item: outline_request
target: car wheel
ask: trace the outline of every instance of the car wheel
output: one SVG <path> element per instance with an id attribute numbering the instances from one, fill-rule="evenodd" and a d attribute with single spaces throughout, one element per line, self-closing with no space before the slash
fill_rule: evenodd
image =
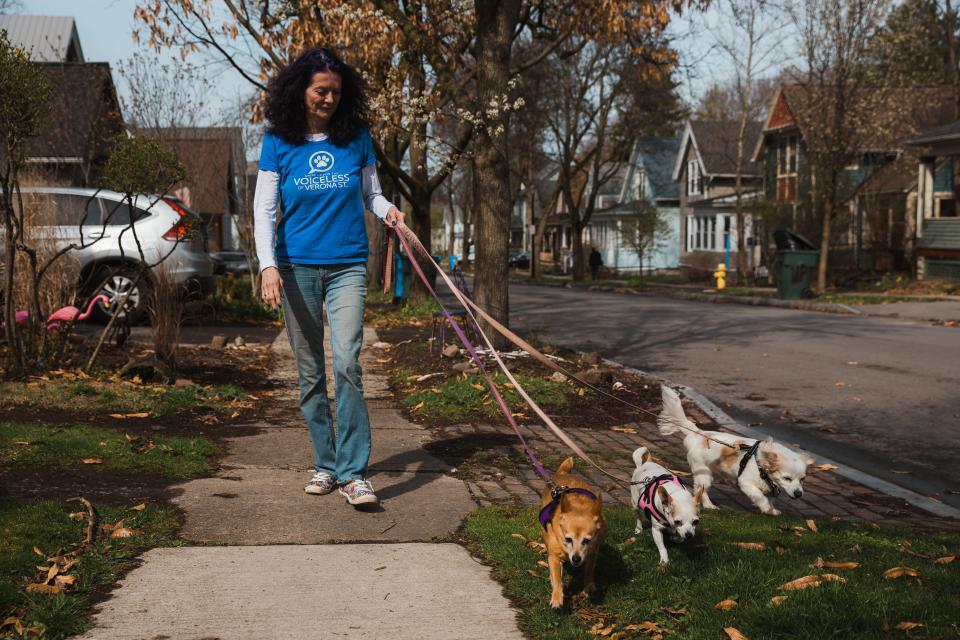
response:
<path id="1" fill-rule="evenodd" d="M 145 314 L 148 283 L 146 274 L 142 275 L 132 291 L 130 290 L 137 278 L 137 270 L 132 267 L 124 267 L 103 269 L 96 280 L 97 284 L 94 289 L 93 296 L 104 295 L 109 298 L 109 308 L 101 300 L 96 303 L 91 314 L 91 319 L 100 324 L 106 324 L 113 315 L 119 314 L 118 320 L 126 320 L 128 314 L 130 324 L 135 324 L 141 320 Z M 124 298 L 130 292 L 122 309 L 117 307 Z"/>

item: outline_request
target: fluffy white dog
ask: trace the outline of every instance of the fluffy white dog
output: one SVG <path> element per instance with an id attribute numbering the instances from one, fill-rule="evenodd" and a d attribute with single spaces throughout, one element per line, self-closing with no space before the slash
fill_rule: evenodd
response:
<path id="1" fill-rule="evenodd" d="M 658 427 L 661 434 L 669 435 L 683 428 L 684 444 L 696 491 L 705 508 L 715 508 L 708 495 L 715 474 L 723 475 L 735 483 L 764 514 L 779 515 L 780 511 L 774 508 L 770 500 L 781 492 L 798 499 L 803 493 L 802 483 L 808 466 L 813 460 L 767 438 L 761 442 L 727 433 L 701 430 L 685 416 L 679 396 L 669 387 L 662 385 L 662 409 L 658 419 Z"/>
<path id="2" fill-rule="evenodd" d="M 642 533 L 644 515 L 650 520 L 652 537 L 659 553 L 661 564 L 668 564 L 668 556 L 664 543 L 664 531 L 668 531 L 675 542 L 682 542 L 693 538 L 699 519 L 699 495 L 693 496 L 676 476 L 663 466 L 651 461 L 648 450 L 641 446 L 632 454 L 636 467 L 632 477 L 631 492 L 633 506 L 637 513 L 636 533 Z"/>

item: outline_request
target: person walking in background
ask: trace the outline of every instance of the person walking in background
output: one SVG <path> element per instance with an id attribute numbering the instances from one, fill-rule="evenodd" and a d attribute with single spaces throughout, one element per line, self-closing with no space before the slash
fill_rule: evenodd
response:
<path id="1" fill-rule="evenodd" d="M 268 85 L 266 116 L 270 124 L 263 141 L 254 201 L 256 247 L 262 274 L 262 299 L 273 308 L 282 304 L 286 328 L 298 367 L 301 409 L 311 436 L 314 456 L 314 472 L 304 489 L 309 494 L 328 494 L 337 487 L 351 505 L 375 504 L 378 498 L 366 476 L 371 449 L 371 426 L 363 393 L 359 360 L 366 291 L 367 236 L 364 222 L 365 208 L 392 226 L 403 222 L 404 215 L 381 194 L 369 129 L 368 106 L 361 77 L 328 48 L 309 49 L 277 74 Z M 338 426 L 334 432 L 327 391 L 323 338 L 323 306 L 330 324 Z M 277 225 L 278 206 L 283 212 Z"/>
<path id="2" fill-rule="evenodd" d="M 602 257 L 600 253 L 595 247 L 591 247 L 591 252 L 589 256 L 589 263 L 592 279 L 595 281 L 599 279 L 599 271 L 603 263 Z"/>

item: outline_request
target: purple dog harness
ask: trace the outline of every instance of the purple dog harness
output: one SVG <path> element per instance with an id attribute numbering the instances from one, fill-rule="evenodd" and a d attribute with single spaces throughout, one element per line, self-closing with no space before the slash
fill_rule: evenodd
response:
<path id="1" fill-rule="evenodd" d="M 651 519 L 655 519 L 665 526 L 670 527 L 668 519 L 658 510 L 655 504 L 655 498 L 657 490 L 661 485 L 672 483 L 682 488 L 683 484 L 676 475 L 670 474 L 665 474 L 654 478 L 648 481 L 641 492 L 637 504 L 637 508 L 644 513 Z"/>
<path id="2" fill-rule="evenodd" d="M 598 497 L 589 490 L 578 488 L 570 488 L 563 486 L 558 486 L 552 489 L 552 493 L 553 499 L 540 510 L 539 516 L 539 520 L 544 529 L 551 523 L 560 504 L 563 494 L 568 493 L 578 493 L 589 497 L 595 501 Z"/>

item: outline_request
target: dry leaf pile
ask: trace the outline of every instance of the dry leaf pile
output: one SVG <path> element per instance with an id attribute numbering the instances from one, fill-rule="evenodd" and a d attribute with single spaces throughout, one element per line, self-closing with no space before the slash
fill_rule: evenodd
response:
<path id="1" fill-rule="evenodd" d="M 46 564 L 36 565 L 37 575 L 35 581 L 26 585 L 25 590 L 32 593 L 56 594 L 67 590 L 76 582 L 77 576 L 68 572 L 78 563 L 78 551 L 63 553 L 60 549 L 54 554 L 49 556 L 38 547 L 34 545 L 33 552 L 44 559 Z"/>

